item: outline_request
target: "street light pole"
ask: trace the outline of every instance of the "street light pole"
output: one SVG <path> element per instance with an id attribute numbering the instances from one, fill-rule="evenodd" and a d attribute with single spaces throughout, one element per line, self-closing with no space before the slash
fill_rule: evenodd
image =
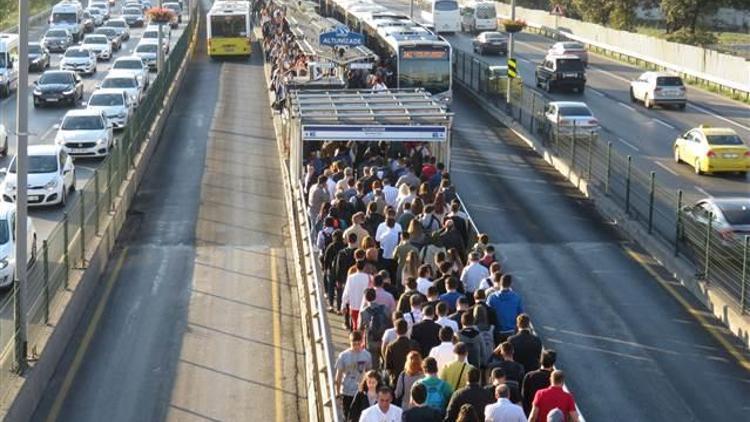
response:
<path id="1" fill-rule="evenodd" d="M 163 23 L 162 24 L 161 19 L 158 23 L 158 41 L 157 64 L 157 72 L 162 72 L 163 67 L 164 63 L 164 55 L 162 27 Z M 158 6 L 161 10 L 162 6 L 162 0 L 158 0 Z"/>
<path id="2" fill-rule="evenodd" d="M 413 19 L 413 14 L 414 4 L 414 0 L 410 0 L 409 11 L 409 13 L 410 19 L 414 20 Z"/>
<path id="3" fill-rule="evenodd" d="M 19 372 L 27 368 L 27 352 L 28 348 L 27 329 L 27 310 L 28 306 L 27 293 L 28 289 L 27 282 L 27 178 L 28 113 L 28 48 L 29 38 L 28 29 L 29 2 L 25 0 L 19 0 L 19 41 L 18 80 L 16 97 L 17 101 L 16 125 L 17 139 L 16 166 L 17 181 L 16 188 L 16 224 L 15 275 L 16 279 L 14 293 L 15 298 L 16 326 L 17 333 L 16 340 L 16 358 Z"/>
<path id="4" fill-rule="evenodd" d="M 514 53 L 514 33 L 509 31 L 509 38 L 507 59 L 515 58 Z M 506 103 L 508 108 L 510 108 L 511 102 L 511 90 L 512 78 L 508 77 L 507 78 Z M 515 12 L 516 2 L 515 0 L 511 0 L 511 21 L 515 21 Z"/>

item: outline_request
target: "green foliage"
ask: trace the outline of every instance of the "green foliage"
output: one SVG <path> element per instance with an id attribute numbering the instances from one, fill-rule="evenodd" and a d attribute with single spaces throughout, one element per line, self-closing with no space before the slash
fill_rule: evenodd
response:
<path id="1" fill-rule="evenodd" d="M 0 30 L 17 25 L 18 15 L 18 0 L 0 0 Z M 32 16 L 43 11 L 59 1 L 60 0 L 30 0 L 29 10 L 30 8 L 30 16 Z"/>
<path id="2" fill-rule="evenodd" d="M 610 0 L 573 0 L 572 5 L 580 14 L 583 20 L 594 23 L 604 25 L 608 24 L 610 14 L 616 1 Z"/>
<path id="3" fill-rule="evenodd" d="M 700 30 L 693 31 L 689 28 L 683 28 L 668 34 L 664 37 L 669 41 L 684 44 L 686 44 L 704 47 L 719 43 L 718 42 L 718 37 L 713 33 Z"/>
<path id="4" fill-rule="evenodd" d="M 690 33 L 694 33 L 698 30 L 699 18 L 709 15 L 717 11 L 719 7 L 727 5 L 734 5 L 741 6 L 742 1 L 748 2 L 744 0 L 661 0 L 661 7 L 665 17 L 667 33 L 671 33 L 684 28 L 689 30 Z M 743 5 L 747 8 L 747 4 Z"/>

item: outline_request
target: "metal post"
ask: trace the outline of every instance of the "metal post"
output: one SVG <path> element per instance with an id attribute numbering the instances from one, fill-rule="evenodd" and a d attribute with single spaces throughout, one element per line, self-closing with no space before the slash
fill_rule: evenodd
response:
<path id="1" fill-rule="evenodd" d="M 704 256 L 705 260 L 704 267 L 704 280 L 708 280 L 709 274 L 710 264 L 709 266 L 710 260 L 710 247 L 711 243 L 710 241 L 711 237 L 711 233 L 713 226 L 713 213 L 709 213 L 709 220 L 706 229 L 705 252 Z"/>
<path id="2" fill-rule="evenodd" d="M 414 16 L 413 17 L 414 4 L 414 0 L 410 0 L 409 9 L 409 15 L 411 20 L 413 20 Z"/>
<path id="3" fill-rule="evenodd" d="M 746 314 L 746 303 L 747 285 L 749 281 L 748 276 L 749 257 L 748 257 L 750 246 L 750 236 L 746 235 L 744 237 L 743 258 L 742 273 L 741 296 L 740 300 L 741 310 L 741 314 Z"/>
<path id="4" fill-rule="evenodd" d="M 588 142 L 587 155 L 587 176 L 586 178 L 589 183 L 591 182 L 592 166 L 592 153 L 594 140 L 593 135 L 594 137 L 593 133 L 592 133 L 589 138 L 587 144 Z"/>
<path id="5" fill-rule="evenodd" d="M 163 27 L 163 23 L 159 21 L 158 26 L 158 42 L 157 65 L 157 72 L 162 73 L 163 69 L 164 61 L 163 36 L 162 31 Z M 158 6 L 161 10 L 162 6 L 162 0 L 158 0 Z"/>
<path id="6" fill-rule="evenodd" d="M 649 203 L 648 226 L 648 233 L 650 234 L 652 233 L 653 215 L 654 202 L 655 190 L 655 172 L 651 170 L 650 175 L 650 180 Z"/>
<path id="7" fill-rule="evenodd" d="M 515 58 L 514 53 L 514 33 L 509 32 L 508 43 L 508 50 L 507 59 Z M 508 77 L 507 80 L 507 95 L 506 99 L 508 104 L 512 103 L 511 102 L 511 84 L 512 78 Z M 511 15 L 510 19 L 515 20 L 516 11 L 515 10 L 516 4 L 516 0 L 511 0 Z"/>
<path id="8" fill-rule="evenodd" d="M 43 262 L 43 271 L 44 291 L 45 313 L 45 324 L 49 323 L 50 294 L 49 289 L 49 272 L 48 249 L 48 241 L 44 240 L 42 244 Z"/>
<path id="9" fill-rule="evenodd" d="M 69 271 L 70 267 L 69 256 L 69 221 L 68 215 L 66 210 L 63 216 L 63 239 L 64 245 L 63 249 L 64 253 L 64 263 L 65 269 L 64 286 L 67 290 L 69 286 Z"/>
<path id="10" fill-rule="evenodd" d="M 628 155 L 627 158 L 627 165 L 626 182 L 625 205 L 626 214 L 629 214 L 630 202 L 630 196 L 631 174 L 631 170 L 632 156 Z"/>
<path id="11" fill-rule="evenodd" d="M 86 268 L 85 257 L 85 222 L 85 201 L 84 203 L 85 195 L 85 191 L 81 189 L 80 196 L 80 211 L 79 215 L 80 241 L 80 249 L 81 257 L 80 268 Z"/>
<path id="12" fill-rule="evenodd" d="M 573 131 L 571 145 L 571 161 L 569 169 L 569 175 L 570 177 L 570 173 L 575 171 L 576 146 L 577 130 L 575 124 L 575 122 L 573 122 Z"/>
<path id="13" fill-rule="evenodd" d="M 114 206 L 112 198 L 112 193 L 113 189 L 112 184 L 112 164 L 113 158 L 109 157 L 107 160 L 107 186 L 108 204 L 109 212 L 113 211 Z M 119 146 L 116 150 L 119 155 Z"/>
<path id="14" fill-rule="evenodd" d="M 95 190 L 94 189 L 95 197 L 95 235 L 99 235 L 100 228 L 99 219 L 100 204 L 99 203 L 99 170 L 97 169 L 94 174 Z"/>
<path id="15" fill-rule="evenodd" d="M 536 116 L 535 109 L 535 101 L 536 95 L 534 91 L 531 91 L 531 95 L 532 99 L 531 104 L 531 113 L 530 126 L 530 130 L 533 134 L 534 130 L 534 124 Z"/>
<path id="16" fill-rule="evenodd" d="M 16 275 L 17 288 L 14 303 L 17 311 L 16 328 L 16 361 L 19 372 L 24 371 L 27 367 L 27 351 L 28 347 L 27 330 L 27 265 L 27 215 L 28 155 L 27 151 L 28 141 L 28 61 L 29 27 L 28 23 L 29 11 L 29 0 L 19 0 L 19 19 L 18 76 L 16 97 L 17 103 L 16 121 L 17 139 L 17 152 L 16 165 L 17 169 L 16 208 L 16 245 L 15 249 Z"/>
<path id="17" fill-rule="evenodd" d="M 683 196 L 683 192 L 680 188 L 677 193 L 677 198 L 676 221 L 675 233 L 674 246 L 674 256 L 678 256 L 679 252 L 679 246 L 681 234 L 682 226 L 682 208 Z"/>
<path id="18" fill-rule="evenodd" d="M 608 142 L 607 153 L 606 175 L 605 184 L 605 194 L 608 195 L 609 193 L 611 174 L 611 166 L 612 146 L 612 141 Z"/>

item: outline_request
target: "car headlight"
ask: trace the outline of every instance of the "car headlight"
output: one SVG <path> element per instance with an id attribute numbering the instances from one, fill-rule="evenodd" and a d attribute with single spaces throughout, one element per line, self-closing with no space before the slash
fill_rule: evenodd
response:
<path id="1" fill-rule="evenodd" d="M 5 258 L 0 259 L 0 269 L 4 269 L 8 267 L 9 263 L 9 261 L 7 257 Z"/>
<path id="2" fill-rule="evenodd" d="M 123 118 L 127 117 L 127 115 L 126 111 L 121 111 L 118 115 L 119 118 Z"/>
<path id="3" fill-rule="evenodd" d="M 42 95 L 42 92 L 40 90 L 36 89 L 34 89 L 33 92 L 34 95 Z"/>
<path id="4" fill-rule="evenodd" d="M 74 87 L 68 90 L 64 91 L 63 90 L 63 95 L 72 95 L 75 91 L 75 87 Z"/>
<path id="5" fill-rule="evenodd" d="M 6 183 L 5 187 L 5 191 L 9 193 L 15 191 L 15 186 L 14 184 Z"/>
<path id="6" fill-rule="evenodd" d="M 103 144 L 107 142 L 107 137 L 103 137 L 99 139 L 98 139 L 96 143 L 99 145 Z"/>
<path id="7" fill-rule="evenodd" d="M 45 187 L 48 191 L 52 191 L 53 190 L 57 187 L 58 183 L 58 180 L 56 179 L 51 179 L 45 186 Z"/>

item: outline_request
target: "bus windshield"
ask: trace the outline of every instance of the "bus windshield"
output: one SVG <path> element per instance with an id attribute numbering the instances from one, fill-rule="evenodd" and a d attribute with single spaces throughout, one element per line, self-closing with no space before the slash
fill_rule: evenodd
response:
<path id="1" fill-rule="evenodd" d="M 423 88 L 433 94 L 443 93 L 450 90 L 451 71 L 450 56 L 448 47 L 444 46 L 421 46 L 417 47 L 402 48 L 399 60 L 398 72 L 399 88 Z"/>
<path id="2" fill-rule="evenodd" d="M 234 15 L 230 16 L 211 16 L 211 37 L 247 37 L 247 28 L 246 17 L 243 15 Z"/>
<path id="3" fill-rule="evenodd" d="M 458 5 L 457 1 L 453 0 L 436 0 L 434 3 L 434 10 L 439 11 L 451 11 L 456 10 L 458 9 Z"/>
<path id="4" fill-rule="evenodd" d="M 63 13 L 57 12 L 59 13 L 53 13 L 52 18 L 52 23 L 61 23 L 72 24 L 77 22 L 77 14 L 70 12 Z"/>
<path id="5" fill-rule="evenodd" d="M 496 18 L 496 11 L 494 5 L 487 5 L 485 6 L 477 6 L 476 11 L 476 19 L 492 19 Z"/>

